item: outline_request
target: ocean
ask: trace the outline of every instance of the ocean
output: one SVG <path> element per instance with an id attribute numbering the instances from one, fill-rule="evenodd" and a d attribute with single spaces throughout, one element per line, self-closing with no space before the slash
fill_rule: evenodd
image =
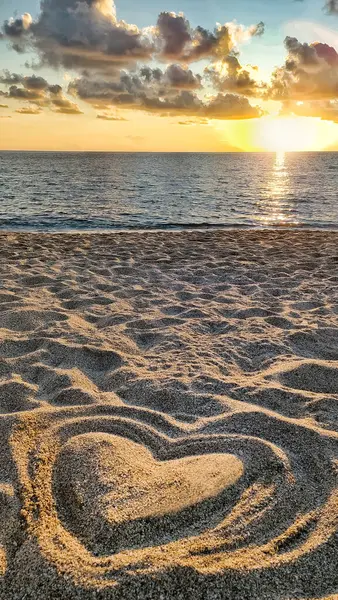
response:
<path id="1" fill-rule="evenodd" d="M 81 153 L 43 152 L 0 152 L 0 230 L 61 231 L 65 230 L 156 229 L 172 229 L 202 227 L 283 227 L 338 228 L 338 153 L 331 152 L 291 153 L 226 153 L 222 154 L 204 153 Z"/>

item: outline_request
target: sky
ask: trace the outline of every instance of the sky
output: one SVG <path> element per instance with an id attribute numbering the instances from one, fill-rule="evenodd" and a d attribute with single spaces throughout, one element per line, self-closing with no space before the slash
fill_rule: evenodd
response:
<path id="1" fill-rule="evenodd" d="M 64 0 L 0 0 L 0 150 L 160 151 L 267 151 L 338 150 L 338 0 L 169 0 L 142 0 Z"/>

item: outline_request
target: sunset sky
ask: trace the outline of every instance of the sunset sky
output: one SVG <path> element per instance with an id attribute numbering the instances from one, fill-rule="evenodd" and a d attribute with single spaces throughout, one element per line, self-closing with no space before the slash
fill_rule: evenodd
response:
<path id="1" fill-rule="evenodd" d="M 0 149 L 38 150 L 177 151 L 245 151 L 338 150 L 338 0 L 283 0 L 237 0 L 233 2 L 221 0 L 124 0 L 113 2 L 108 0 L 2 0 L 0 7 L 1 36 L 0 107 Z"/>

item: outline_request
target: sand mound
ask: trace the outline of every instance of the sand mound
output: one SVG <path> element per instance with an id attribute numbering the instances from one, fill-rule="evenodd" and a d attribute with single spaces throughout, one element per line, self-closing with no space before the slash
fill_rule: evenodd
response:
<path id="1" fill-rule="evenodd" d="M 235 456 L 224 454 L 210 454 L 165 461 L 155 460 L 151 453 L 141 444 L 113 435 L 91 433 L 72 438 L 63 448 L 55 467 L 54 487 L 58 508 L 67 529 L 72 531 L 95 553 L 111 554 L 125 549 L 158 545 L 182 535 L 182 526 L 189 534 L 189 523 L 195 534 L 199 526 L 208 529 L 208 509 L 212 508 L 212 503 L 205 500 L 218 496 L 229 486 L 233 485 L 242 474 L 242 464 Z"/>
<path id="2" fill-rule="evenodd" d="M 27 410 L 38 407 L 38 403 L 33 400 L 37 389 L 29 384 L 18 381 L 12 380 L 10 381 L 0 382 L 0 414 Z"/>
<path id="3" fill-rule="evenodd" d="M 7 263 L 0 266 L 3 288 L 0 297 L 0 594 L 1 600 L 105 599 L 283 600 L 327 600 L 337 596 L 338 468 L 338 333 L 337 325 L 338 283 L 332 274 L 337 258 L 338 234 L 314 232 L 194 232 L 100 235 L 0 235 L 0 246 L 6 251 Z"/>
<path id="4" fill-rule="evenodd" d="M 23 332 L 35 330 L 51 323 L 53 324 L 58 321 L 62 321 L 68 318 L 64 315 L 55 311 L 49 311 L 33 309 L 34 310 L 24 309 L 16 309 L 18 310 L 7 311 L 1 323 L 1 327 L 16 331 Z"/>
<path id="5" fill-rule="evenodd" d="M 338 394 L 338 362 L 334 364 L 331 363 L 325 364 L 318 362 L 305 362 L 288 371 L 284 371 L 280 377 L 282 382 L 286 384 L 287 386 L 298 389 L 307 390 L 311 392 L 329 394 Z"/>

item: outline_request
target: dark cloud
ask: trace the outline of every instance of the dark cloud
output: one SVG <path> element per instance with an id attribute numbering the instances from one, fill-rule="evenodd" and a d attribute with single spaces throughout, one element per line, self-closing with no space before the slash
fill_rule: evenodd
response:
<path id="1" fill-rule="evenodd" d="M 94 105 L 103 107 L 113 105 L 134 106 L 148 101 L 156 103 L 158 101 L 162 107 L 164 102 L 170 104 L 170 98 L 176 95 L 178 90 L 186 91 L 201 88 L 201 75 L 195 75 L 189 68 L 184 68 L 179 65 L 170 65 L 165 71 L 144 67 L 137 72 L 133 73 L 122 71 L 119 78 L 115 80 L 80 78 L 70 83 L 68 90 L 70 94 Z"/>
<path id="2" fill-rule="evenodd" d="M 273 73 L 270 85 L 266 93 L 267 97 L 276 100 L 288 101 L 297 100 L 303 101 L 334 99 L 338 97 L 338 55 L 335 49 L 327 44 L 319 43 L 308 44 L 299 42 L 296 38 L 286 37 L 285 44 L 288 54 L 285 64 Z"/>
<path id="3" fill-rule="evenodd" d="M 160 56 L 164 57 L 170 60 L 179 60 L 186 63 L 195 61 L 205 58 L 217 58 L 222 59 L 230 53 L 239 41 L 264 34 L 264 23 L 261 22 L 246 29 L 238 25 L 231 23 L 217 26 L 214 31 L 210 31 L 200 26 L 192 28 L 188 20 L 181 14 L 177 14 L 170 12 L 162 12 L 159 16 L 157 24 L 158 36 L 160 47 Z"/>
<path id="4" fill-rule="evenodd" d="M 158 68 L 152 69 L 149 67 L 142 67 L 137 75 L 147 84 L 151 83 L 154 84 L 159 84 L 162 86 L 170 87 L 178 89 L 196 89 L 202 87 L 202 76 L 198 74 L 193 73 L 193 71 L 185 66 L 178 64 L 170 64 L 164 72 Z"/>
<path id="5" fill-rule="evenodd" d="M 171 110 L 185 106 L 193 101 L 196 104 L 202 102 L 189 90 L 184 88 L 178 91 L 178 84 L 173 85 L 166 73 L 162 73 L 160 78 L 158 74 L 155 79 L 148 73 L 144 74 L 131 74 L 126 72 L 121 74 L 120 79 L 112 82 L 103 80 L 92 80 L 85 78 L 81 78 L 71 83 L 69 87 L 69 92 L 73 95 L 93 104 L 105 106 L 121 106 L 133 108 L 141 108 L 154 111 Z M 186 77 L 189 79 L 189 73 Z"/>
<path id="6" fill-rule="evenodd" d="M 292 70 L 296 65 L 312 66 L 318 64 L 318 56 L 316 52 L 315 48 L 307 43 L 303 43 L 299 42 L 297 38 L 293 37 L 287 36 L 284 41 L 285 48 L 288 52 L 288 58 L 286 62 L 286 68 Z"/>
<path id="7" fill-rule="evenodd" d="M 185 15 L 171 12 L 161 12 L 155 26 L 142 29 L 117 19 L 114 2 L 110 0 L 41 0 L 39 16 L 34 21 L 27 12 L 21 17 L 6 21 L 3 26 L 3 35 L 16 51 L 34 50 L 40 61 L 33 66 L 47 65 L 57 68 L 61 67 L 77 71 L 80 76 L 69 85 L 68 92 L 74 99 L 79 98 L 99 108 L 98 118 L 108 119 L 111 107 L 132 108 L 160 114 L 189 116 L 202 119 L 207 118 L 209 114 L 214 118 L 252 118 L 261 114 L 257 107 L 252 107 L 244 96 L 253 96 L 258 87 L 250 71 L 241 67 L 237 57 L 238 45 L 252 37 L 263 35 L 264 22 L 246 28 L 236 23 L 218 24 L 212 32 L 201 26 L 192 27 Z M 40 108 L 45 107 L 64 114 L 82 114 L 76 102 L 67 97 L 60 86 L 51 85 L 42 77 L 35 75 L 26 77 L 6 72 L 0 78 L 0 83 L 9 87 L 5 96 L 28 102 Z M 204 58 L 212 63 L 208 76 L 218 94 L 208 99 L 201 98 L 203 85 L 202 75 L 188 66 Z M 162 63 L 171 62 L 167 67 L 159 68 L 140 64 L 154 59 Z"/>
<path id="8" fill-rule="evenodd" d="M 178 15 L 172 12 L 161 12 L 158 18 L 157 25 L 160 40 L 163 43 L 162 54 L 170 58 L 178 56 L 182 54 L 187 43 L 192 40 L 192 35 L 189 22 L 184 16 L 180 14 Z"/>
<path id="9" fill-rule="evenodd" d="M 27 89 L 34 90 L 46 90 L 48 87 L 48 83 L 43 77 L 35 76 L 37 75 L 33 75 L 29 77 L 27 76 L 22 78 L 22 83 Z"/>
<path id="10" fill-rule="evenodd" d="M 110 0 L 42 0 L 40 14 L 34 22 L 28 13 L 19 18 L 6 21 L 3 26 L 3 35 L 11 41 L 13 48 L 19 52 L 32 48 L 38 53 L 41 63 L 57 67 L 62 66 L 68 69 L 88 70 L 113 74 L 119 68 L 129 65 L 133 62 L 155 58 L 186 63 L 205 58 L 223 58 L 241 41 L 254 36 L 261 36 L 265 25 L 261 22 L 246 29 L 239 25 L 232 23 L 217 26 L 212 32 L 200 26 L 193 29 L 184 15 L 170 12 L 161 12 L 155 27 L 149 27 L 142 30 L 117 19 L 114 3 Z"/>
<path id="11" fill-rule="evenodd" d="M 204 115 L 209 118 L 229 120 L 232 119 L 244 119 L 257 118 L 262 116 L 262 110 L 258 107 L 253 107 L 249 102 L 247 98 L 232 94 L 224 94 L 220 93 L 211 99 L 204 107 Z"/>
<path id="12" fill-rule="evenodd" d="M 337 15 L 338 13 L 338 0 L 327 0 L 325 6 L 326 11 L 330 14 Z"/>
<path id="13" fill-rule="evenodd" d="M 65 114 L 83 114 L 81 110 L 79 109 L 78 105 L 69 100 L 63 93 L 61 86 L 55 85 L 53 86 L 49 86 L 48 90 L 49 92 L 51 105 L 54 107 L 54 112 Z"/>
<path id="14" fill-rule="evenodd" d="M 215 66 L 207 68 L 205 72 L 214 87 L 219 90 L 237 93 L 246 96 L 256 96 L 261 95 L 264 84 L 257 81 L 249 70 L 249 68 L 244 68 L 240 63 L 237 56 L 233 55 L 229 55 L 220 63 Z M 251 68 L 252 73 L 256 71 L 256 68 Z"/>
<path id="15" fill-rule="evenodd" d="M 40 16 L 34 22 L 28 14 L 19 19 L 6 21 L 3 27 L 3 33 L 17 45 L 17 38 L 21 38 L 20 49 L 25 45 L 36 50 L 40 56 L 42 64 L 46 63 L 54 67 L 63 66 L 67 68 L 93 68 L 99 70 L 108 70 L 114 62 L 121 65 L 128 63 L 132 60 L 149 58 L 152 51 L 152 46 L 148 38 L 136 27 L 117 20 L 113 3 L 109 0 L 42 0 Z"/>
<path id="16" fill-rule="evenodd" d="M 21 84 L 25 89 L 35 91 L 40 91 L 48 89 L 48 82 L 42 77 L 37 76 L 33 74 L 32 76 L 24 76 L 14 73 L 9 72 L 8 70 L 4 70 L 0 76 L 0 83 L 7 86 L 12 85 L 16 86 Z"/>
<path id="17" fill-rule="evenodd" d="M 170 86 L 180 89 L 196 89 L 201 87 L 202 78 L 199 74 L 195 75 L 191 70 L 183 67 L 178 64 L 172 64 L 166 69 L 164 77 L 165 82 Z"/>
<path id="18" fill-rule="evenodd" d="M 83 114 L 77 104 L 68 99 L 65 95 L 60 85 L 50 85 L 44 78 L 35 76 L 23 76 L 6 70 L 0 77 L 0 83 L 9 89 L 5 92 L 0 90 L 0 96 L 30 103 L 30 105 L 19 108 L 16 112 L 23 114 L 39 114 L 43 106 L 51 109 L 55 112 L 66 114 Z"/>
<path id="19" fill-rule="evenodd" d="M 144 84 L 140 77 L 122 71 L 119 79 L 115 81 L 103 80 L 96 79 L 94 80 L 84 77 L 75 80 L 69 84 L 68 90 L 70 94 L 90 103 L 97 105 L 101 105 L 119 103 L 119 97 L 135 96 L 143 90 Z"/>
<path id="20" fill-rule="evenodd" d="M 336 50 L 332 47 L 327 44 L 318 42 L 314 42 L 312 45 L 314 48 L 318 57 L 325 60 L 329 65 L 334 66 L 338 66 L 338 54 Z"/>
<path id="21" fill-rule="evenodd" d="M 22 76 L 15 73 L 11 73 L 7 70 L 4 70 L 0 76 L 0 83 L 6 85 L 12 85 L 21 84 L 22 82 L 23 77 Z"/>
<path id="22" fill-rule="evenodd" d="M 75 96 L 93 104 L 107 109 L 113 107 L 137 109 L 162 115 L 174 115 L 191 116 L 203 118 L 210 117 L 220 119 L 247 118 L 259 117 L 263 113 L 256 107 L 252 107 L 246 98 L 231 94 L 220 94 L 208 100 L 202 100 L 193 89 L 177 89 L 163 84 L 161 90 L 158 84 L 154 85 L 152 80 L 143 81 L 136 75 L 132 76 L 125 74 L 118 82 L 109 82 L 82 78 L 71 83 L 68 91 Z M 161 80 L 165 80 L 165 74 Z"/>
<path id="23" fill-rule="evenodd" d="M 233 44 L 230 32 L 227 26 L 224 25 L 213 32 L 211 32 L 200 26 L 197 27 L 194 33 L 194 42 L 192 46 L 186 54 L 186 59 L 191 61 L 200 59 L 209 56 L 217 56 L 221 57 L 228 54 L 233 49 Z"/>
<path id="24" fill-rule="evenodd" d="M 153 69 L 147 66 L 145 66 L 140 69 L 140 77 L 144 78 L 144 80 L 148 82 L 153 81 L 159 82 L 161 81 L 163 77 L 163 73 L 161 69 L 157 68 Z"/>
<path id="25" fill-rule="evenodd" d="M 13 99 L 23 100 L 36 101 L 42 100 L 44 97 L 43 92 L 39 90 L 30 90 L 23 87 L 19 87 L 15 85 L 10 85 L 7 96 Z"/>
<path id="26" fill-rule="evenodd" d="M 5 35 L 11 38 L 16 38 L 21 37 L 24 33 L 28 31 L 32 23 L 32 16 L 28 13 L 26 13 L 20 17 L 14 19 L 6 20 L 3 26 L 3 31 Z"/>
<path id="27" fill-rule="evenodd" d="M 161 96 L 153 95 L 148 95 L 145 93 L 141 94 L 137 101 L 138 108 L 151 112 L 157 113 L 164 116 L 172 114 L 195 114 L 202 110 L 203 103 L 194 92 L 187 90 L 182 90 L 174 95 L 169 94 Z"/>

